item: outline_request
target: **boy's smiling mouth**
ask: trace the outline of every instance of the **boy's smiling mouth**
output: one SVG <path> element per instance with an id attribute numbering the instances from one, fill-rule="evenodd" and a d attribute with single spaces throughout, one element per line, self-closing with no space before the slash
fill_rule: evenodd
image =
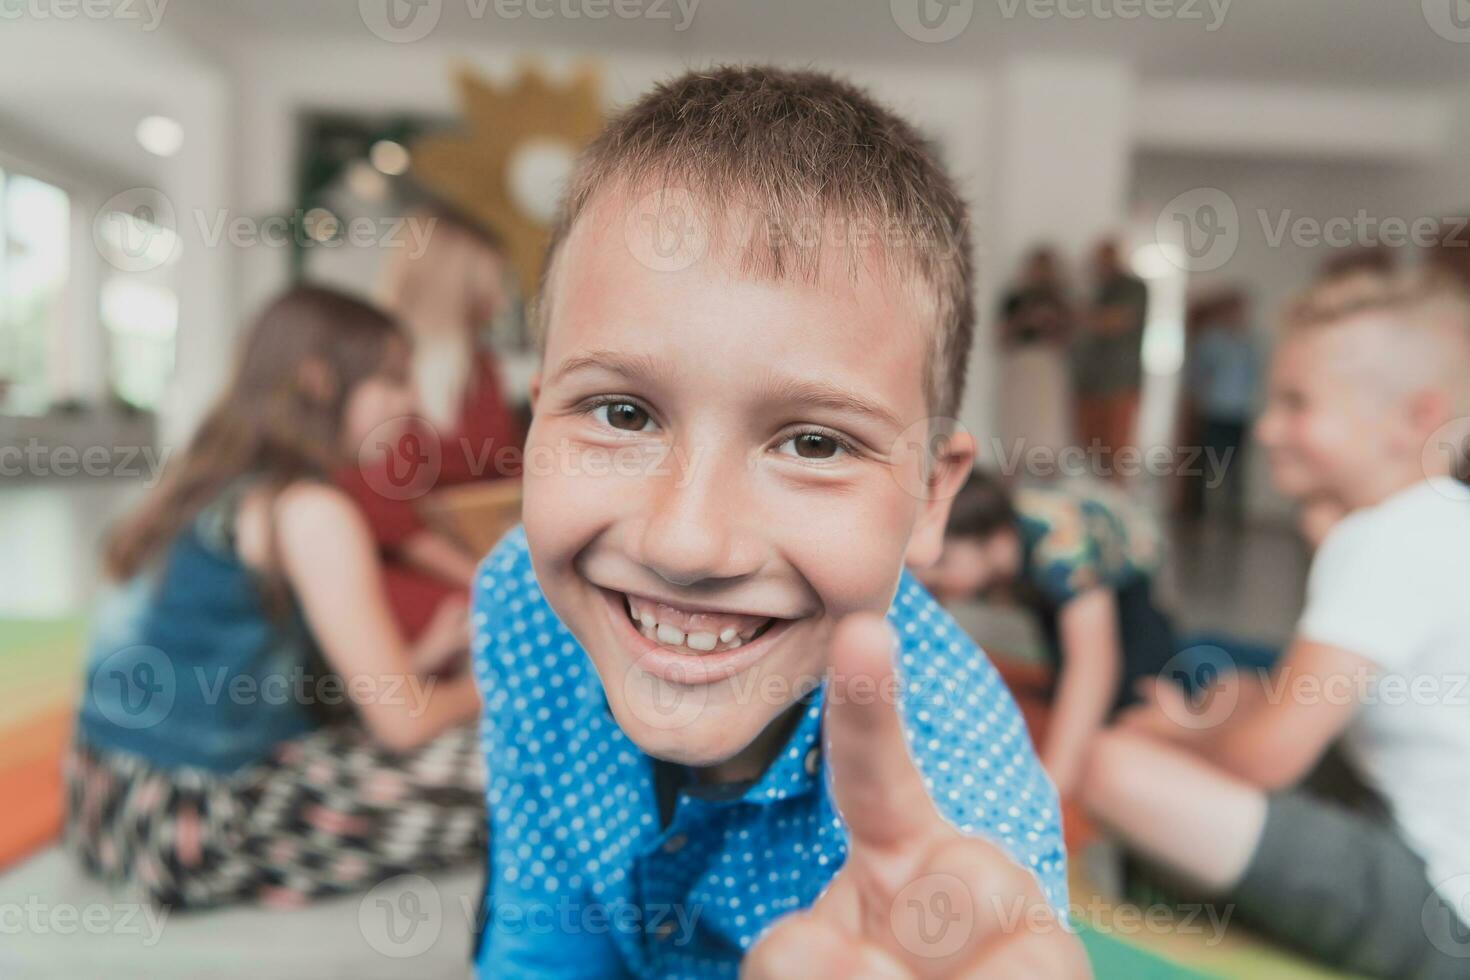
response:
<path id="1" fill-rule="evenodd" d="M 704 653 L 734 649 L 759 637 L 775 622 L 776 618 L 686 608 L 629 593 L 624 598 L 629 618 L 645 637 L 679 652 Z"/>
<path id="2" fill-rule="evenodd" d="M 773 644 L 798 620 L 676 605 L 658 599 L 599 587 L 615 629 L 630 649 L 638 669 L 671 683 L 685 685 L 711 683 L 733 676 L 765 657 Z"/>

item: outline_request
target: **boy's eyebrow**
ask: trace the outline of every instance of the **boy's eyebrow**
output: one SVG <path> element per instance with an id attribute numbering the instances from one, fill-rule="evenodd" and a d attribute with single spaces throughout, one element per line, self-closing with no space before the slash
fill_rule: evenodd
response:
<path id="1" fill-rule="evenodd" d="M 773 380 L 767 393 L 768 400 L 795 403 L 863 416 L 894 428 L 901 428 L 902 424 L 898 416 L 879 403 L 867 399 L 840 385 L 824 380 L 778 378 Z"/>
<path id="2" fill-rule="evenodd" d="M 650 355 L 632 355 L 605 349 L 589 349 L 569 357 L 563 361 L 551 377 L 551 382 L 559 381 L 568 375 L 579 371 L 593 369 L 614 373 L 637 379 L 654 379 L 666 373 L 658 364 Z"/>
<path id="3" fill-rule="evenodd" d="M 764 401 L 824 408 L 866 417 L 894 428 L 902 428 L 902 423 L 897 415 L 876 401 L 865 398 L 845 387 L 827 380 L 775 377 L 768 382 L 762 396 Z M 650 355 L 636 355 L 605 349 L 587 349 L 569 357 L 558 366 L 548 383 L 553 383 L 579 371 L 597 370 L 640 380 L 651 380 L 666 376 L 669 372 Z"/>

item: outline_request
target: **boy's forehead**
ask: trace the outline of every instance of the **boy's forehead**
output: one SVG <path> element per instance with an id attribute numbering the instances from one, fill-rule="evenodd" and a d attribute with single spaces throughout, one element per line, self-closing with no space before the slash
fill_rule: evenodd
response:
<path id="1" fill-rule="evenodd" d="M 905 275 L 879 236 L 853 232 L 842 218 L 792 215 L 784 219 L 761 213 L 739 200 L 721 206 L 680 188 L 631 189 L 600 193 L 585 207 L 559 249 L 550 283 L 548 328 L 568 302 L 594 297 L 573 295 L 573 288 L 593 281 L 633 291 L 652 290 L 654 295 L 643 297 L 658 305 L 658 294 L 696 276 L 726 284 L 759 283 L 836 311 L 880 304 L 894 314 L 893 328 L 931 334 L 936 318 L 934 296 L 913 275 Z"/>
<path id="2" fill-rule="evenodd" d="M 904 258 L 914 246 L 913 237 L 901 229 L 885 227 L 880 218 L 827 212 L 817 205 L 786 208 L 759 206 L 737 192 L 722 200 L 681 187 L 647 182 L 610 186 L 594 196 L 575 221 L 557 259 L 583 265 L 591 253 L 603 258 L 628 259 L 650 271 L 673 275 L 697 265 L 732 280 L 769 280 L 804 289 L 816 287 L 839 299 L 874 292 L 896 305 L 907 303 L 917 318 L 933 317 L 934 293 L 907 270 Z"/>
<path id="3" fill-rule="evenodd" d="M 1344 398 L 1361 398 L 1377 401 L 1402 393 L 1406 384 L 1412 388 L 1414 375 L 1423 373 L 1407 344 L 1396 346 L 1393 325 L 1377 315 L 1358 315 L 1338 322 L 1299 328 L 1286 335 L 1276 367 L 1297 383 L 1332 391 Z"/>

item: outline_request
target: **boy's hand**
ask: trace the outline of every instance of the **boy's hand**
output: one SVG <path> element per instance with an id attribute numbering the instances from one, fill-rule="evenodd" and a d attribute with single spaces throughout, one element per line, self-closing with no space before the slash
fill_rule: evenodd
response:
<path id="1" fill-rule="evenodd" d="M 1079 941 L 1056 921 L 1033 876 L 991 843 L 961 834 L 938 814 L 910 757 L 895 703 L 891 633 L 880 617 L 865 614 L 844 619 L 834 634 L 824 727 L 832 790 L 849 832 L 849 851 L 845 864 L 810 909 L 783 917 L 754 947 L 743 963 L 742 975 L 748 978 L 892 977 L 1079 978 L 1091 975 Z"/>

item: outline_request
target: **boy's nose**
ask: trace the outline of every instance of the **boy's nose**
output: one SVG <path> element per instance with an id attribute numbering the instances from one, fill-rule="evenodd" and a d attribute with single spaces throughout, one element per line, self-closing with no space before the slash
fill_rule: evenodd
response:
<path id="1" fill-rule="evenodd" d="M 649 510 L 640 545 L 640 561 L 658 576 L 673 585 L 686 586 L 707 580 L 737 578 L 752 571 L 758 562 L 754 549 L 740 529 L 738 497 L 743 493 L 741 482 L 734 474 L 714 473 L 715 467 L 705 467 L 706 472 L 693 471 L 668 477 L 650 489 Z"/>

